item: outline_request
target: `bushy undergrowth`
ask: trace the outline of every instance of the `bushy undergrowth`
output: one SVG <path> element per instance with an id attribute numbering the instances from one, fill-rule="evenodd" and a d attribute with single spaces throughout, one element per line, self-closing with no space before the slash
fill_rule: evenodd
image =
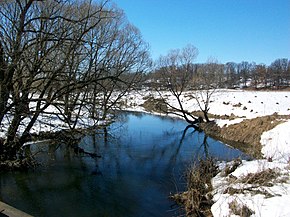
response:
<path id="1" fill-rule="evenodd" d="M 241 204 L 236 201 L 238 200 L 233 200 L 229 205 L 229 207 L 232 213 L 235 215 L 242 217 L 249 217 L 253 214 L 255 213 L 244 204 Z"/>
<path id="2" fill-rule="evenodd" d="M 210 193 L 212 190 L 211 179 L 218 173 L 218 169 L 213 159 L 210 158 L 205 160 L 201 160 L 197 163 L 191 166 L 188 170 L 186 174 L 187 182 L 187 191 L 183 193 L 174 195 L 172 197 L 176 202 L 184 207 L 186 212 L 186 216 L 212 216 L 211 211 L 210 213 L 210 208 L 212 204 L 212 197 Z"/>

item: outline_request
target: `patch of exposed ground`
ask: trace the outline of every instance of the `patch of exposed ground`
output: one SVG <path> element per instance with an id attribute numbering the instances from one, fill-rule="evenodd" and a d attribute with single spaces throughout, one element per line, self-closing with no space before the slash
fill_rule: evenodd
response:
<path id="1" fill-rule="evenodd" d="M 157 99 L 151 96 L 147 97 L 144 97 L 145 102 L 141 105 L 145 108 L 146 111 L 151 112 L 163 113 L 167 113 L 168 109 L 166 104 L 165 104 L 163 99 L 159 98 L 160 99 Z"/>
<path id="2" fill-rule="evenodd" d="M 239 118 L 245 118 L 245 116 L 239 117 L 241 116 L 237 116 L 232 113 L 230 114 L 232 115 L 219 115 L 208 113 L 209 120 L 210 119 L 216 119 L 229 120 L 233 120 Z M 192 115 L 198 117 L 203 117 L 201 118 L 205 119 L 204 116 L 203 112 L 201 111 L 195 111 L 191 112 Z"/>
<path id="3" fill-rule="evenodd" d="M 239 123 L 230 125 L 229 126 L 225 126 L 221 128 L 214 123 L 215 122 L 209 123 L 205 123 L 201 124 L 201 128 L 205 131 L 206 134 L 212 137 L 220 140 L 234 147 L 238 148 L 244 152 L 254 157 L 261 157 L 261 146 L 260 141 L 262 133 L 272 129 L 278 125 L 278 124 L 283 123 L 283 119 L 288 118 L 290 116 L 273 114 L 273 115 L 254 118 L 255 119 L 246 119 Z"/>

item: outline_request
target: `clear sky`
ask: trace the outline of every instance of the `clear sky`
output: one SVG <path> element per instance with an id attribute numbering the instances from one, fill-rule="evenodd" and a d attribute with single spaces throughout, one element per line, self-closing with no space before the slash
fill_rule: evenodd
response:
<path id="1" fill-rule="evenodd" d="M 278 58 L 290 58 L 290 0 L 111 0 L 117 4 L 119 8 L 123 9 L 129 21 L 138 28 L 143 36 L 144 40 L 150 44 L 152 57 L 155 61 L 160 55 L 166 55 L 170 49 L 182 48 L 188 44 L 192 44 L 199 49 L 199 55 L 196 61 L 200 63 L 206 62 L 209 57 L 215 57 L 220 63 L 225 63 L 231 61 L 237 62 L 245 61 L 269 64 Z"/>

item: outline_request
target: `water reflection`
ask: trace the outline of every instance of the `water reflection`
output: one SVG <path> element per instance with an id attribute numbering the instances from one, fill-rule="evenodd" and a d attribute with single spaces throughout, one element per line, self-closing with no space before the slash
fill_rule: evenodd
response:
<path id="1" fill-rule="evenodd" d="M 183 190 L 184 184 L 183 174 L 188 165 L 197 159 L 204 157 L 214 157 L 220 159 L 230 159 L 238 156 L 243 153 L 224 145 L 187 126 L 185 122 L 165 117 L 160 117 L 139 113 L 122 113 L 119 120 L 106 129 L 102 129 L 91 135 L 87 135 L 79 142 L 79 147 L 89 153 L 101 154 L 102 158 L 98 158 L 85 154 L 78 154 L 71 148 L 62 144 L 40 144 L 31 147 L 31 152 L 41 152 L 37 159 L 44 165 L 33 172 L 0 174 L 0 199 L 25 211 L 36 216 L 164 216 L 177 216 L 181 210 L 171 210 L 173 202 L 167 199 L 170 193 Z"/>

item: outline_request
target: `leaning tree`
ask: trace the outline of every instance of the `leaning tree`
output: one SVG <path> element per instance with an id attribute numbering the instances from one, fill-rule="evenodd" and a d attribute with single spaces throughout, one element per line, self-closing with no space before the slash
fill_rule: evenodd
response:
<path id="1" fill-rule="evenodd" d="M 163 103 L 165 103 L 168 108 L 167 113 L 172 113 L 179 116 L 183 117 L 187 122 L 191 124 L 195 124 L 199 121 L 196 117 L 186 110 L 185 111 L 182 99 L 185 91 L 189 89 L 189 88 L 192 83 L 192 79 L 195 72 L 196 67 L 193 63 L 196 58 L 198 54 L 198 49 L 192 45 L 188 45 L 182 49 L 178 49 L 172 50 L 165 56 L 161 56 L 157 62 L 157 68 L 156 70 L 159 75 L 159 85 L 155 88 L 159 94 L 161 98 Z M 174 96 L 176 103 L 170 103 L 164 95 L 164 90 L 168 91 Z"/>
<path id="2" fill-rule="evenodd" d="M 212 97 L 223 84 L 224 72 L 224 66 L 223 64 L 219 64 L 217 60 L 213 58 L 209 58 L 207 62 L 208 63 L 201 64 L 197 67 L 196 72 L 193 77 L 192 80 L 192 89 L 193 87 L 192 96 L 196 102 L 200 111 L 201 111 L 203 115 L 202 115 L 206 122 L 210 122 L 208 115 L 210 109 L 210 105 Z"/>
<path id="3" fill-rule="evenodd" d="M 159 75 L 158 79 L 159 83 L 156 89 L 161 99 L 161 102 L 166 104 L 167 108 L 165 112 L 174 114 L 182 117 L 190 124 L 197 124 L 203 121 L 210 122 L 208 115 L 210 107 L 210 99 L 223 82 L 224 74 L 224 69 L 222 64 L 218 64 L 216 60 L 210 60 L 204 64 L 195 64 L 193 63 L 198 54 L 198 49 L 192 45 L 188 45 L 182 49 L 172 50 L 165 56 L 161 56 L 158 61 L 157 64 L 156 74 Z M 186 100 L 185 95 L 186 95 L 194 99 L 197 106 L 203 115 L 195 115 L 184 108 L 184 100 Z M 170 92 L 174 99 L 174 103 L 166 97 L 164 90 Z M 185 94 L 186 90 L 188 94 Z"/>

